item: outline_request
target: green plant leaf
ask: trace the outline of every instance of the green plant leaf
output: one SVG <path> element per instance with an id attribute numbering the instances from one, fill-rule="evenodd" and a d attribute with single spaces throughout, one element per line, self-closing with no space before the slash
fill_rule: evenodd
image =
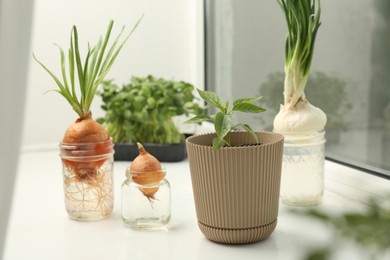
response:
<path id="1" fill-rule="evenodd" d="M 199 115 L 193 119 L 187 120 L 191 123 L 199 123 L 206 120 L 212 121 L 211 117 L 204 114 L 205 109 L 194 103 L 195 98 L 193 93 L 194 87 L 190 84 L 167 80 L 150 76 L 144 77 L 132 77 L 130 82 L 126 83 L 119 87 L 111 81 L 104 81 L 102 91 L 97 93 L 102 97 L 104 109 L 106 112 L 104 119 L 106 128 L 112 136 L 115 136 L 115 140 L 120 140 L 124 142 L 135 142 L 139 141 L 151 143 L 178 143 L 184 140 L 183 136 L 172 121 L 172 116 L 185 115 Z"/>
<path id="2" fill-rule="evenodd" d="M 232 111 L 237 111 L 249 113 L 258 113 L 266 111 L 266 109 L 262 107 L 250 103 L 246 103 L 242 102 L 243 103 L 238 103 L 233 107 Z"/>
<path id="3" fill-rule="evenodd" d="M 313 56 L 315 42 L 318 29 L 321 24 L 320 20 L 321 12 L 320 0 L 304 0 L 300 1 L 284 0 L 277 0 L 284 14 L 288 31 L 285 43 L 285 76 L 284 93 L 285 103 L 295 106 L 299 100 L 303 97 L 307 79 L 309 74 Z M 316 9 L 316 2 L 319 2 Z"/>
<path id="4" fill-rule="evenodd" d="M 222 137 L 222 139 L 218 137 L 215 137 L 212 141 L 212 145 L 214 149 L 218 149 L 222 147 L 226 144 L 227 144 L 225 140 Z"/>
<path id="5" fill-rule="evenodd" d="M 97 55 L 97 60 L 94 60 L 95 66 L 93 72 L 91 76 L 95 79 L 97 75 L 100 75 L 101 73 L 102 68 L 101 63 L 102 63 L 103 57 L 109 38 L 110 37 L 113 25 L 113 21 L 111 20 L 108 25 L 104 39 L 102 43 L 100 44 L 101 39 L 100 37 L 97 46 L 100 47 L 96 49 Z M 116 44 L 116 42 L 113 43 Z M 122 33 L 121 31 L 120 34 Z"/>
<path id="6" fill-rule="evenodd" d="M 223 113 L 226 114 L 228 113 L 229 106 L 229 102 L 227 101 L 224 108 Z"/>
<path id="7" fill-rule="evenodd" d="M 67 53 L 69 61 L 69 74 L 70 80 L 67 79 L 65 54 L 62 48 L 57 45 L 59 49 L 61 60 L 62 83 L 53 73 L 34 57 L 35 60 L 47 71 L 57 84 L 59 89 L 58 93 L 65 97 L 72 107 L 78 114 L 80 117 L 89 112 L 92 101 L 96 93 L 98 87 L 110 69 L 121 49 L 125 43 L 137 26 L 142 18 L 141 17 L 122 43 L 118 46 L 118 41 L 123 31 L 117 36 L 108 54 L 104 57 L 104 53 L 110 36 L 113 25 L 113 20 L 110 21 L 104 40 L 104 42 L 100 36 L 98 43 L 92 49 L 88 43 L 88 50 L 83 63 L 80 55 L 78 33 L 76 26 L 73 26 L 70 37 L 70 46 Z M 77 76 L 79 85 L 80 95 L 78 99 L 75 89 L 75 76 Z"/>
<path id="8" fill-rule="evenodd" d="M 262 97 L 261 95 L 260 97 L 252 98 L 247 98 L 235 100 L 233 103 L 233 106 L 243 103 L 252 103 L 257 101 L 263 98 Z"/>
<path id="9" fill-rule="evenodd" d="M 63 50 L 58 44 L 54 44 L 58 47 L 60 53 L 61 61 L 61 69 L 63 80 L 64 87 L 67 89 L 69 89 L 67 79 L 65 65 L 65 55 Z"/>
<path id="10" fill-rule="evenodd" d="M 154 109 L 156 105 L 156 102 L 154 98 L 153 97 L 149 97 L 147 100 L 147 102 L 149 109 Z"/>
<path id="11" fill-rule="evenodd" d="M 94 75 L 94 71 L 96 66 L 97 59 L 99 52 L 100 48 L 101 50 L 102 40 L 102 36 L 100 36 L 98 41 L 96 45 L 93 48 L 91 52 L 92 54 L 92 58 L 90 64 L 89 69 L 87 73 L 91 80 L 91 82 L 94 82 L 96 78 L 96 75 Z"/>
<path id="12" fill-rule="evenodd" d="M 323 247 L 325 248 L 314 249 L 309 251 L 307 255 L 305 256 L 304 260 L 330 260 L 332 255 L 332 253 L 331 248 L 327 247 Z"/>
<path id="13" fill-rule="evenodd" d="M 249 133 L 250 133 L 255 140 L 258 145 L 259 141 L 258 137 L 251 127 L 247 124 L 239 124 Z"/>
<path id="14" fill-rule="evenodd" d="M 74 100 L 78 100 L 75 89 L 74 69 L 74 58 L 72 38 L 71 36 L 71 41 L 69 50 L 68 51 L 69 69 L 69 74 L 71 86 L 72 96 Z"/>
<path id="15" fill-rule="evenodd" d="M 222 104 L 222 100 L 216 93 L 197 89 L 202 99 L 206 101 L 209 104 L 214 106 L 221 111 L 208 117 L 214 122 L 214 127 L 217 137 L 213 141 L 213 147 L 217 149 L 225 145 L 231 146 L 230 139 L 230 135 L 233 128 L 233 116 L 234 112 L 259 113 L 267 110 L 262 107 L 253 104 L 251 103 L 258 101 L 263 97 L 248 98 L 240 99 L 233 101 L 233 107 L 229 112 L 229 104 L 228 100 L 223 106 Z M 239 124 L 236 126 L 240 126 L 250 133 L 258 144 L 258 137 L 248 124 Z M 198 120 L 196 116 L 194 120 L 189 120 L 185 123 L 196 123 L 202 121 L 204 121 L 202 115 Z"/>
<path id="16" fill-rule="evenodd" d="M 86 91 L 84 83 L 84 75 L 79 49 L 78 39 L 78 35 L 76 26 L 73 26 L 72 33 L 72 41 L 74 45 L 72 47 L 74 51 L 74 54 L 76 65 L 78 75 L 79 83 L 81 94 L 81 105 L 83 108 L 83 102 L 82 104 L 83 98 L 84 95 L 85 97 Z M 85 112 L 87 111 L 82 111 Z"/>
<path id="17" fill-rule="evenodd" d="M 215 130 L 219 138 L 222 139 L 228 134 L 229 134 L 232 128 L 233 120 L 231 115 L 227 115 L 221 112 L 220 112 L 216 114 L 214 124 Z"/>
<path id="18" fill-rule="evenodd" d="M 184 124 L 195 124 L 193 123 L 197 124 L 200 123 L 204 121 L 210 120 L 211 122 L 212 118 L 211 117 L 203 114 L 199 114 L 201 115 L 198 115 L 194 117 L 190 118 L 190 119 L 185 121 Z"/>
<path id="19" fill-rule="evenodd" d="M 211 105 L 216 107 L 222 111 L 226 110 L 225 109 L 225 108 L 222 104 L 223 102 L 219 96 L 215 93 L 210 91 L 205 91 L 198 89 L 197 90 L 202 99 L 207 103 Z"/>

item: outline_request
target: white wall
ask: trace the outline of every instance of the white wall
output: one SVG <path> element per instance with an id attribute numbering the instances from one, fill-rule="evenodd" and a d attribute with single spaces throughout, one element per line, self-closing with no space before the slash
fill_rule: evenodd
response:
<path id="1" fill-rule="evenodd" d="M 36 57 L 56 73 L 60 73 L 58 49 L 52 43 L 57 43 L 65 49 L 69 46 L 70 29 L 74 24 L 78 27 L 80 47 L 85 49 L 88 41 L 93 44 L 97 41 L 98 36 L 104 34 L 109 20 L 114 19 L 114 31 L 115 35 L 124 24 L 128 31 L 143 13 L 144 17 L 137 29 L 123 48 L 107 78 L 115 79 L 120 84 L 129 80 L 131 76 L 145 76 L 149 74 L 170 79 L 189 81 L 197 87 L 203 87 L 203 1 L 195 0 L 85 0 L 63 0 L 59 1 L 41 0 L 36 0 L 34 14 L 32 36 L 32 50 Z M 23 144 L 25 148 L 57 145 L 69 125 L 77 118 L 77 114 L 72 110 L 63 97 L 54 92 L 43 94 L 47 90 L 56 87 L 55 83 L 43 69 L 30 57 L 28 87 L 23 139 Z M 101 116 L 103 112 L 100 108 L 100 97 L 97 97 L 91 107 L 95 118 Z"/>
<path id="2" fill-rule="evenodd" d="M 9 215 L 15 177 L 17 170 L 18 158 L 22 123 L 26 81 L 27 66 L 26 59 L 29 48 L 30 26 L 32 0 L 0 0 L 0 76 L 1 80 L 0 89 L 0 115 L 1 121 L 0 126 L 0 259 L 2 259 L 4 242 L 6 236 L 8 215 Z"/>

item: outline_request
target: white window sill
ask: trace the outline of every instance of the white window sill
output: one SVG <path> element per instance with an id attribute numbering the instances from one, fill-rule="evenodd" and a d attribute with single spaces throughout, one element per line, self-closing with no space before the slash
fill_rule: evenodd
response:
<path id="1" fill-rule="evenodd" d="M 253 244 L 242 246 L 225 246 L 208 241 L 199 230 L 196 218 L 188 162 L 166 163 L 167 176 L 172 188 L 172 218 L 167 232 L 136 232 L 123 226 L 120 211 L 120 188 L 128 162 L 115 162 L 115 205 L 113 215 L 109 218 L 100 222 L 82 223 L 68 219 L 64 208 L 62 184 L 61 165 L 57 150 L 47 150 L 45 151 L 25 151 L 21 153 L 19 168 L 15 189 L 4 258 L 5 260 L 16 259 L 203 259 L 300 259 L 306 248 L 331 241 L 331 234 L 324 226 L 309 221 L 290 212 L 291 207 L 281 204 L 277 228 L 268 240 Z M 384 197 L 390 187 L 389 181 L 326 160 L 325 169 L 325 183 L 326 189 L 323 201 L 318 208 L 334 212 L 365 207 L 363 203 L 368 196 Z M 351 250 L 352 259 L 361 259 L 358 252 Z"/>

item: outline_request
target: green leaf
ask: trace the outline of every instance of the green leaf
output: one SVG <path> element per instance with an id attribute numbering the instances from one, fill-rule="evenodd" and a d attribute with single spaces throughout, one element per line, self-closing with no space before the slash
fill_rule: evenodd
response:
<path id="1" fill-rule="evenodd" d="M 46 71 L 47 71 L 56 83 L 59 88 L 60 89 L 55 89 L 53 90 L 61 95 L 70 103 L 72 107 L 76 112 L 79 116 L 82 116 L 82 110 L 80 104 L 72 98 L 70 91 L 66 88 L 65 87 L 61 82 L 55 75 L 54 73 L 50 71 L 47 67 L 36 58 L 34 54 L 33 53 L 33 57 L 38 64 Z"/>
<path id="2" fill-rule="evenodd" d="M 92 57 L 88 71 L 88 77 L 90 78 L 91 82 L 94 82 L 96 78 L 96 76 L 94 73 L 96 65 L 97 59 L 98 54 L 102 44 L 102 37 L 100 36 L 97 44 L 93 47 L 91 52 L 92 56 Z"/>
<path id="3" fill-rule="evenodd" d="M 225 105 L 224 110 L 223 109 L 224 114 L 227 114 L 228 112 L 229 106 L 229 102 L 227 101 Z"/>
<path id="4" fill-rule="evenodd" d="M 222 137 L 222 139 L 218 137 L 215 137 L 212 141 L 212 145 L 214 149 L 218 149 L 222 147 L 226 144 L 227 144 L 225 140 Z"/>
<path id="5" fill-rule="evenodd" d="M 95 121 L 100 124 L 103 125 L 105 123 L 105 119 L 101 117 L 100 117 L 95 120 Z"/>
<path id="6" fill-rule="evenodd" d="M 40 64 L 42 68 L 48 72 L 49 74 L 54 80 L 58 86 L 61 90 L 65 89 L 62 83 L 61 82 L 54 73 L 50 70 L 42 63 L 36 58 L 34 54 L 33 53 L 33 57 L 36 62 Z"/>
<path id="7" fill-rule="evenodd" d="M 123 31 L 117 36 L 108 54 L 104 57 L 104 53 L 107 46 L 113 25 L 113 20 L 110 21 L 104 40 L 104 42 L 100 36 L 98 44 L 91 49 L 88 43 L 88 51 L 85 57 L 84 61 L 82 61 L 79 48 L 79 43 L 78 34 L 76 26 L 73 26 L 70 36 L 70 46 L 67 53 L 69 61 L 69 68 L 70 85 L 68 82 L 65 64 L 65 54 L 62 48 L 57 45 L 60 52 L 61 61 L 62 83 L 53 73 L 34 57 L 35 60 L 47 71 L 57 84 L 59 89 L 58 93 L 65 97 L 72 107 L 79 115 L 80 117 L 89 111 L 92 101 L 97 91 L 97 88 L 109 71 L 124 44 L 138 25 L 142 17 L 141 17 L 131 31 L 118 47 L 117 43 Z M 78 78 L 80 94 L 80 98 L 78 98 L 75 89 L 75 74 Z"/>
<path id="8" fill-rule="evenodd" d="M 324 248 L 323 248 L 311 250 L 308 253 L 305 257 L 304 259 L 307 260 L 330 260 L 332 255 L 332 249 L 327 247 L 326 247 Z"/>
<path id="9" fill-rule="evenodd" d="M 55 44 L 59 49 L 61 60 L 61 69 L 63 80 L 64 87 L 67 89 L 69 89 L 67 81 L 67 79 L 65 67 L 65 57 L 63 49 L 57 44 Z"/>
<path id="10" fill-rule="evenodd" d="M 149 109 L 154 109 L 156 105 L 156 102 L 154 98 L 153 97 L 149 97 L 147 100 L 147 102 Z"/>
<path id="11" fill-rule="evenodd" d="M 231 115 L 227 115 L 221 112 L 220 112 L 216 114 L 214 124 L 215 130 L 219 138 L 222 139 L 228 134 L 229 134 L 232 128 L 233 120 Z"/>
<path id="12" fill-rule="evenodd" d="M 109 39 L 110 37 L 114 21 L 112 20 L 111 19 L 107 28 L 103 43 L 101 45 L 98 41 L 98 45 L 99 47 L 96 51 L 98 54 L 95 67 L 93 71 L 92 77 L 95 78 L 97 77 L 95 76 L 100 74 L 99 69 L 101 72 L 101 65 L 103 58 L 104 53 Z M 99 40 L 100 42 L 100 39 Z"/>
<path id="13" fill-rule="evenodd" d="M 240 124 L 247 132 L 251 134 L 254 139 L 255 139 L 257 145 L 259 142 L 259 141 L 258 137 L 251 127 L 247 124 Z"/>
<path id="14" fill-rule="evenodd" d="M 222 111 L 226 110 L 225 109 L 225 107 L 221 104 L 223 103 L 221 99 L 216 93 L 209 91 L 205 91 L 198 89 L 197 90 L 202 99 L 207 103 L 215 107 L 216 107 Z"/>
<path id="15" fill-rule="evenodd" d="M 243 103 L 252 103 L 257 101 L 263 98 L 262 97 L 262 96 L 254 98 L 249 98 L 239 99 L 234 101 L 233 106 Z"/>
<path id="16" fill-rule="evenodd" d="M 204 121 L 210 120 L 211 122 L 212 118 L 211 117 L 203 114 L 201 114 L 196 116 L 191 118 L 191 119 L 185 121 L 184 124 L 195 124 L 193 123 L 197 124 L 200 123 Z"/>
<path id="17" fill-rule="evenodd" d="M 73 40 L 74 41 L 72 41 L 74 45 L 73 48 L 75 56 L 75 60 L 78 74 L 79 82 L 80 86 L 81 96 L 85 96 L 84 75 L 79 49 L 78 39 L 78 35 L 76 26 L 73 26 L 72 32 Z"/>
<path id="18" fill-rule="evenodd" d="M 133 27 L 131 31 L 117 48 L 113 54 L 112 54 L 114 46 L 116 46 L 118 38 L 122 34 L 124 27 L 122 30 L 115 41 L 112 48 L 109 51 L 109 52 L 104 61 L 101 69 L 99 74 L 105 75 L 106 74 L 107 74 L 118 55 L 124 45 L 133 33 L 138 26 L 143 17 L 143 15 L 142 15 Z M 109 30 L 108 33 L 109 35 Z"/>
<path id="19" fill-rule="evenodd" d="M 89 66 L 89 58 L 90 60 L 91 52 L 90 47 L 88 47 L 88 51 L 85 59 L 84 68 L 84 78 L 85 94 L 83 98 L 84 98 L 84 105 L 85 103 L 86 107 L 90 107 L 90 103 L 91 104 L 93 99 L 96 92 L 92 92 L 93 80 L 92 82 L 88 74 L 89 69 L 88 64 Z"/>
<path id="20" fill-rule="evenodd" d="M 249 113 L 258 113 L 266 111 L 266 109 L 262 107 L 249 103 L 238 103 L 236 104 L 235 104 L 232 110 L 233 111 L 237 111 Z"/>
<path id="21" fill-rule="evenodd" d="M 316 37 L 318 29 L 321 24 L 320 20 L 321 12 L 320 0 L 306 0 L 299 1 L 285 0 L 277 0 L 284 14 L 287 26 L 287 35 L 285 43 L 285 67 L 286 75 L 284 88 L 285 98 L 288 103 L 295 106 L 297 102 L 303 95 L 303 91 L 306 85 L 306 80 L 309 74 L 312 61 Z M 316 1 L 319 3 L 316 9 L 315 7 Z"/>
<path id="22" fill-rule="evenodd" d="M 69 72 L 71 87 L 72 95 L 74 100 L 77 100 L 77 97 L 75 89 L 74 71 L 74 56 L 72 38 L 71 41 L 70 47 L 68 52 L 69 66 Z"/>

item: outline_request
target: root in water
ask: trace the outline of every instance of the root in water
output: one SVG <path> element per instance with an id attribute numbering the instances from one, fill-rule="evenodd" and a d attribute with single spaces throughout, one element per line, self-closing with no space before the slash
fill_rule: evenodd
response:
<path id="1" fill-rule="evenodd" d="M 154 196 L 146 196 L 145 194 L 145 196 L 149 201 L 151 205 L 152 209 L 153 208 L 155 207 L 153 206 L 156 201 L 160 201 L 153 195 Z"/>
<path id="2" fill-rule="evenodd" d="M 152 209 L 153 207 L 154 202 L 159 201 L 155 196 L 155 195 L 158 190 L 158 188 L 140 188 L 140 190 L 143 194 L 148 200 L 150 202 Z"/>
<path id="3" fill-rule="evenodd" d="M 113 185 L 110 172 L 107 169 L 101 168 L 94 171 L 89 171 L 82 174 L 76 174 L 72 171 L 69 171 L 64 180 L 65 200 L 67 210 L 73 214 L 81 217 L 86 216 L 107 216 L 111 213 L 113 206 Z"/>

